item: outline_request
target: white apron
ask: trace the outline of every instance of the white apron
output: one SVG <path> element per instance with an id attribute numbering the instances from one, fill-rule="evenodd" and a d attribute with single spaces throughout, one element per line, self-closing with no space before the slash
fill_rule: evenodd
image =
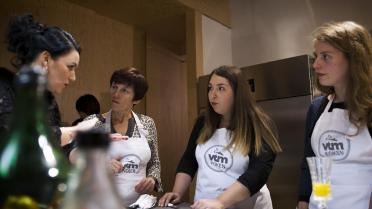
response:
<path id="1" fill-rule="evenodd" d="M 140 138 L 136 138 L 132 137 L 126 140 L 114 141 L 110 144 L 109 152 L 108 152 L 110 159 L 115 159 L 119 160 L 122 164 L 124 168 L 122 172 L 115 174 L 115 181 L 122 203 L 126 207 L 133 203 L 139 198 L 140 194 L 136 192 L 134 188 L 139 182 L 141 180 L 146 177 L 146 168 L 147 164 L 151 157 L 151 151 L 146 138 L 148 134 L 144 128 L 137 115 L 133 111 L 132 113 L 134 118 L 140 134 Z M 111 131 L 111 113 L 110 111 L 106 119 L 106 128 Z"/>
<path id="2" fill-rule="evenodd" d="M 330 100 L 322 114 L 315 125 L 311 140 L 312 148 L 316 156 L 329 157 L 333 158 L 331 173 L 331 195 L 332 199 L 328 202 L 329 209 L 339 209 L 343 208 L 362 209 L 368 209 L 369 202 L 372 190 L 372 140 L 367 127 L 361 127 L 358 134 L 356 136 L 357 128 L 348 120 L 348 111 L 343 109 L 335 108 L 330 113 L 328 111 L 333 101 L 333 97 L 329 96 Z M 317 203 L 311 196 L 309 209 L 317 209 Z"/>
<path id="3" fill-rule="evenodd" d="M 228 145 L 230 141 L 230 131 L 225 128 L 221 128 L 216 130 L 212 137 L 205 143 L 197 145 L 195 153 L 198 164 L 197 180 L 196 185 L 195 200 L 204 199 L 212 199 L 216 198 L 224 191 L 235 182 L 237 181 L 238 177 L 244 173 L 247 170 L 249 162 L 249 156 L 244 156 L 238 152 L 232 152 L 233 148 L 229 150 L 225 149 Z M 251 197 L 230 208 L 239 209 L 272 209 L 272 204 L 269 191 L 265 184 L 261 189 L 261 190 Z"/>

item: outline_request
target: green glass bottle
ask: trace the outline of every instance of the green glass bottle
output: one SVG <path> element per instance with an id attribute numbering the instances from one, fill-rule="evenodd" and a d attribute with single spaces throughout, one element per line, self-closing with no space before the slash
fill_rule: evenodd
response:
<path id="1" fill-rule="evenodd" d="M 15 208 L 44 208 L 51 207 L 59 199 L 66 189 L 67 174 L 69 170 L 69 165 L 56 140 L 52 134 L 46 120 L 47 112 L 45 95 L 46 91 L 46 76 L 42 73 L 42 69 L 37 67 L 24 66 L 20 71 L 15 80 L 16 95 L 15 106 L 10 130 L 8 136 L 4 139 L 0 139 L 0 208 L 8 209 Z"/>

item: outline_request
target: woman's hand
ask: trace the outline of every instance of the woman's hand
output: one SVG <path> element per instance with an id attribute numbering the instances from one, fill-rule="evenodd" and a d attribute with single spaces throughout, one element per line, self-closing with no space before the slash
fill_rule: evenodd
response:
<path id="1" fill-rule="evenodd" d="M 110 164 L 111 164 L 111 168 L 114 173 L 118 173 L 122 171 L 123 169 L 123 165 L 119 161 L 115 159 L 111 159 Z"/>
<path id="2" fill-rule="evenodd" d="M 153 191 L 155 187 L 155 182 L 154 178 L 150 177 L 145 177 L 147 178 L 143 178 L 135 187 L 135 191 L 138 193 L 142 194 L 149 193 Z"/>
<path id="3" fill-rule="evenodd" d="M 308 209 L 309 207 L 308 208 L 308 203 L 304 201 L 299 201 L 298 204 L 297 209 Z"/>
<path id="4" fill-rule="evenodd" d="M 180 203 L 181 199 L 181 195 L 179 193 L 173 192 L 169 192 L 165 194 L 159 199 L 159 201 L 158 205 L 161 207 L 166 207 L 168 204 L 169 203 L 175 204 Z"/>
<path id="5" fill-rule="evenodd" d="M 75 126 L 67 127 L 60 127 L 61 133 L 61 146 L 65 146 L 67 144 L 71 143 L 75 136 L 78 131 L 86 131 L 91 129 L 94 128 L 94 127 L 98 121 L 98 118 L 94 118 L 92 119 L 83 121 L 79 123 Z"/>
<path id="6" fill-rule="evenodd" d="M 99 120 L 98 118 L 93 118 L 89 120 L 84 120 L 78 123 L 75 127 L 75 131 L 86 131 L 91 129 L 95 127 L 95 126 Z"/>
<path id="7" fill-rule="evenodd" d="M 216 199 L 202 199 L 197 201 L 190 207 L 193 209 L 225 209 L 224 205 L 218 200 Z"/>
<path id="8" fill-rule="evenodd" d="M 177 173 L 173 189 L 172 188 L 172 192 L 169 192 L 163 195 L 163 197 L 161 197 L 158 203 L 159 206 L 162 207 L 166 207 L 168 204 L 169 203 L 175 204 L 180 203 L 182 197 L 185 193 L 190 184 L 191 184 L 192 178 L 189 174 L 183 173 Z"/>

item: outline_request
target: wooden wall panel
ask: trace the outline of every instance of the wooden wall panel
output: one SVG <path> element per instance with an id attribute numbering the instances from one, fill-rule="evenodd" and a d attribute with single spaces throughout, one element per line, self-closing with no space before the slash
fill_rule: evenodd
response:
<path id="1" fill-rule="evenodd" d="M 192 129 L 192 128 L 198 115 L 197 104 L 198 100 L 197 96 L 197 78 L 203 74 L 203 59 L 202 24 L 202 14 L 197 11 L 190 11 L 186 13 L 186 42 L 187 64 L 187 85 L 188 107 L 188 129 L 190 134 Z M 189 191 L 189 199 L 193 200 L 194 195 L 195 191 L 195 177 Z"/>
<path id="2" fill-rule="evenodd" d="M 136 68 L 146 77 L 146 34 L 145 32 L 141 30 L 136 28 L 135 30 L 134 28 L 134 34 L 133 61 L 133 66 Z M 145 114 L 146 112 L 146 94 L 145 96 L 141 101 L 139 104 L 135 105 L 134 110 L 135 112 Z"/>
<path id="3" fill-rule="evenodd" d="M 187 82 L 187 75 L 186 66 L 182 58 L 148 40 L 147 47 L 147 73 L 146 73 L 150 88 L 146 100 L 146 106 L 147 114 L 154 119 L 158 130 L 159 152 L 162 165 L 162 179 L 165 191 L 172 191 L 176 167 L 187 144 L 189 132 L 188 131 Z"/>

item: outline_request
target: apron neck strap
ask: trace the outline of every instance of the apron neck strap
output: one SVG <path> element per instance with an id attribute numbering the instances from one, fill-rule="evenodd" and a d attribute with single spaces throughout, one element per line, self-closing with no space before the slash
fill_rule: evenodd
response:
<path id="1" fill-rule="evenodd" d="M 140 134 L 142 134 L 146 135 L 146 132 L 144 131 L 144 127 L 139 118 L 137 114 L 132 111 L 132 114 L 135 120 L 136 126 L 137 124 L 138 129 L 140 132 Z M 105 130 L 110 133 L 111 133 L 111 120 L 112 110 L 110 110 L 107 115 L 105 123 Z"/>
<path id="2" fill-rule="evenodd" d="M 137 114 L 132 111 L 132 114 L 139 129 L 143 129 L 143 125 L 140 120 Z"/>
<path id="3" fill-rule="evenodd" d="M 325 109 L 324 112 L 328 112 L 330 108 L 332 103 L 333 103 L 334 99 L 335 96 L 332 94 L 330 95 L 328 95 L 327 99 L 328 97 L 328 101 L 329 100 Z"/>

